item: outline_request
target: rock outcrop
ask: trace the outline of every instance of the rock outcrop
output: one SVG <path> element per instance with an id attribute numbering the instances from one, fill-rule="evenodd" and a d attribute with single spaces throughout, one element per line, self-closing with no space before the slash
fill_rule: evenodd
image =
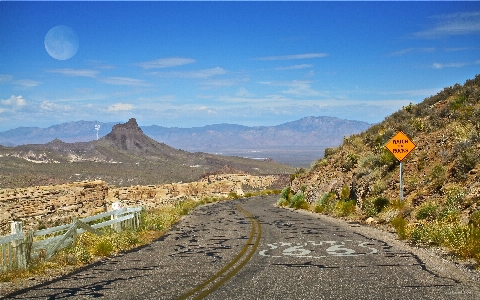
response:
<path id="1" fill-rule="evenodd" d="M 207 197 L 224 197 L 233 192 L 242 197 L 247 191 L 262 190 L 268 188 L 280 189 L 289 176 L 285 175 L 270 175 L 258 176 L 243 174 L 219 174 L 206 176 L 200 181 L 185 183 L 175 183 L 159 185 L 121 187 L 109 186 L 104 181 L 76 182 L 67 184 L 48 186 L 42 186 L 14 189 L 0 189 L 0 217 L 1 235 L 9 234 L 9 221 L 23 221 L 25 230 L 52 226 L 69 223 L 74 217 L 81 218 L 108 210 L 113 202 L 121 201 L 125 206 L 143 206 L 148 209 L 170 204 L 185 199 L 201 200 Z"/>

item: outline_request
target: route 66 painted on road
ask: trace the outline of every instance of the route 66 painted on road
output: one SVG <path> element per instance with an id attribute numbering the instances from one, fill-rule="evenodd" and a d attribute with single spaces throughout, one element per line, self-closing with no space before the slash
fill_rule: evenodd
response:
<path id="1" fill-rule="evenodd" d="M 373 243 L 364 241 L 342 240 L 344 241 L 309 241 L 300 243 L 282 242 L 267 244 L 269 248 L 260 251 L 259 254 L 268 257 L 288 257 L 311 258 L 324 258 L 328 256 L 334 256 L 338 257 L 353 256 L 370 255 L 378 253 L 378 251 Z"/>

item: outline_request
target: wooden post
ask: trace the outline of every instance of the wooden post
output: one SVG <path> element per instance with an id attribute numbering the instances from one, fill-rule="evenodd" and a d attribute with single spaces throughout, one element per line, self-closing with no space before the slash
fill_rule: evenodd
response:
<path id="1" fill-rule="evenodd" d="M 24 239 L 25 255 L 25 259 L 27 267 L 31 262 L 31 260 L 33 241 L 34 232 L 33 230 L 29 230 L 26 235 Z"/>
<path id="2" fill-rule="evenodd" d="M 113 202 L 112 205 L 112 210 L 118 210 L 122 208 L 123 208 L 123 204 L 120 202 Z M 122 229 L 122 227 L 120 223 L 114 223 L 116 224 L 112 224 L 111 227 L 113 229 L 117 232 L 120 232 Z M 114 213 L 111 217 L 112 221 L 113 220 L 117 219 L 117 215 L 115 214 Z"/>
<path id="3" fill-rule="evenodd" d="M 20 234 L 22 235 L 21 239 L 16 239 L 12 241 L 12 255 L 9 255 L 11 258 L 13 265 L 13 267 L 16 267 L 20 269 L 25 269 L 26 267 L 26 261 L 24 245 L 23 240 L 23 226 L 22 222 L 12 221 L 11 222 L 11 234 L 16 234 L 16 235 Z"/>

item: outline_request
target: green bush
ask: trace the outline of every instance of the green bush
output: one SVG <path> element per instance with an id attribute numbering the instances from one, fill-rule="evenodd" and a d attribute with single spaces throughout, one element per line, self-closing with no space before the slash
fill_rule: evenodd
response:
<path id="1" fill-rule="evenodd" d="M 278 206 L 285 206 L 289 204 L 290 203 L 291 193 L 291 188 L 289 185 L 282 190 L 280 194 L 280 198 L 277 203 Z"/>
<path id="2" fill-rule="evenodd" d="M 441 188 L 445 181 L 447 177 L 446 170 L 442 165 L 436 165 L 432 170 L 432 172 L 430 174 L 430 180 L 433 186 L 437 189 Z"/>
<path id="3" fill-rule="evenodd" d="M 289 202 L 287 199 L 281 198 L 277 201 L 277 205 L 281 207 L 282 206 L 286 206 L 290 203 Z"/>
<path id="4" fill-rule="evenodd" d="M 290 208 L 299 209 L 308 209 L 309 207 L 309 206 L 305 199 L 305 196 L 302 191 L 298 191 L 291 199 L 289 205 Z"/>
<path id="5" fill-rule="evenodd" d="M 363 209 L 367 215 L 367 216 L 372 217 L 376 216 L 379 213 L 385 208 L 390 204 L 388 203 L 390 203 L 388 199 L 382 196 L 380 196 L 373 198 L 369 198 L 365 200 L 363 205 Z"/>
<path id="6" fill-rule="evenodd" d="M 350 199 L 350 188 L 348 184 L 345 184 L 342 188 L 340 196 L 340 199 L 346 201 Z"/>
<path id="7" fill-rule="evenodd" d="M 114 249 L 114 247 L 112 243 L 108 240 L 100 240 L 95 246 L 93 252 L 93 254 L 97 256 L 101 256 L 106 257 L 111 255 Z"/>
<path id="8" fill-rule="evenodd" d="M 315 204 L 314 211 L 317 212 L 321 213 L 325 212 L 327 213 L 332 212 L 335 206 L 335 197 L 336 197 L 334 192 L 330 192 L 322 195 L 322 196 Z"/>
<path id="9" fill-rule="evenodd" d="M 291 188 L 292 187 L 288 186 L 286 187 L 281 191 L 280 196 L 282 198 L 288 200 L 290 198 Z"/>
<path id="10" fill-rule="evenodd" d="M 235 192 L 229 192 L 228 196 L 226 196 L 230 199 L 240 199 L 241 197 Z"/>
<path id="11" fill-rule="evenodd" d="M 474 212 L 470 215 L 470 224 L 477 227 L 478 228 L 480 228 L 480 210 L 478 210 Z"/>
<path id="12" fill-rule="evenodd" d="M 342 167 L 347 171 L 348 171 L 355 167 L 360 157 L 356 154 L 352 153 L 349 154 L 348 153 L 343 161 L 343 163 Z"/>
<path id="13" fill-rule="evenodd" d="M 438 212 L 438 205 L 434 203 L 429 202 L 421 205 L 418 209 L 416 215 L 416 219 L 419 220 L 434 220 L 437 218 Z"/>
<path id="14" fill-rule="evenodd" d="M 324 157 L 325 159 L 334 154 L 338 151 L 338 148 L 326 148 L 324 151 Z"/>
<path id="15" fill-rule="evenodd" d="M 408 222 L 401 216 L 399 216 L 392 220 L 391 224 L 395 229 L 400 240 L 401 239 L 402 240 L 407 238 L 407 226 Z"/>
<path id="16" fill-rule="evenodd" d="M 355 212 L 356 202 L 355 200 L 351 200 L 347 201 L 339 200 L 336 205 L 336 209 L 337 215 L 343 217 L 348 216 Z"/>

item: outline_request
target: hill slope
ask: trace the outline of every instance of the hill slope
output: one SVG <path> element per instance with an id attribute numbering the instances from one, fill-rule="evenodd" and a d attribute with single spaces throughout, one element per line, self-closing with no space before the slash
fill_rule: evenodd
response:
<path id="1" fill-rule="evenodd" d="M 115 125 L 110 133 L 98 140 L 90 142 L 66 143 L 56 139 L 46 144 L 25 145 L 14 147 L 0 147 L 0 187 L 19 187 L 69 182 L 73 181 L 101 179 L 112 185 L 144 185 L 196 180 L 206 173 L 220 172 L 226 168 L 235 172 L 257 174 L 270 174 L 291 173 L 294 168 L 276 162 L 255 160 L 238 157 L 228 157 L 202 153 L 191 153 L 173 148 L 165 144 L 157 142 L 144 134 L 138 125 L 135 119 L 130 119 L 127 123 Z"/>
<path id="2" fill-rule="evenodd" d="M 455 234 L 464 232 L 462 256 L 480 258 L 480 74 L 473 79 L 466 81 L 464 85 L 454 85 L 416 105 L 411 104 L 388 117 L 382 122 L 359 134 L 346 138 L 341 147 L 326 149 L 324 159 L 318 160 L 311 170 L 297 177 L 292 184 L 293 193 L 304 189 L 305 198 L 319 211 L 343 216 L 354 212 L 355 205 L 347 204 L 356 202 L 357 217 L 364 219 L 372 217 L 369 222 L 392 222 L 402 238 L 409 238 L 418 243 L 429 243 L 437 245 L 462 244 L 460 238 Z M 399 130 L 407 134 L 418 147 L 403 160 L 403 190 L 405 199 L 404 203 L 399 203 L 399 163 L 384 146 Z"/>

